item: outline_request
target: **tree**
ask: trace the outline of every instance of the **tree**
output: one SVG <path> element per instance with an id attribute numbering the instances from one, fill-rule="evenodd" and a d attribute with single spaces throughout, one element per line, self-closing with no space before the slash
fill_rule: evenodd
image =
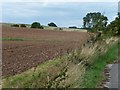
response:
<path id="1" fill-rule="evenodd" d="M 47 25 L 49 26 L 56 27 L 58 26 L 54 23 L 52 22 Z"/>
<path id="2" fill-rule="evenodd" d="M 19 27 L 19 25 L 17 24 L 14 24 L 10 26 L 14 27 Z"/>
<path id="3" fill-rule="evenodd" d="M 20 24 L 20 27 L 26 27 L 26 25 L 24 24 Z"/>
<path id="4" fill-rule="evenodd" d="M 38 28 L 43 29 L 43 25 L 42 27 L 41 24 L 38 22 L 34 22 L 31 24 L 31 28 Z"/>
<path id="5" fill-rule="evenodd" d="M 120 17 L 120 12 L 118 12 L 118 17 Z"/>
<path id="6" fill-rule="evenodd" d="M 86 28 L 91 30 L 92 29 L 94 31 L 99 31 L 104 30 L 104 29 L 107 25 L 108 18 L 100 13 L 101 12 L 96 12 L 92 13 L 88 13 L 84 18 L 83 16 L 83 28 Z"/>
<path id="7" fill-rule="evenodd" d="M 117 16 L 114 21 L 113 21 L 108 25 L 105 33 L 109 33 L 111 35 L 120 35 L 120 16 L 118 14 L 118 18 Z"/>
<path id="8" fill-rule="evenodd" d="M 68 28 L 72 28 L 77 29 L 77 27 L 76 26 L 72 26 Z"/>

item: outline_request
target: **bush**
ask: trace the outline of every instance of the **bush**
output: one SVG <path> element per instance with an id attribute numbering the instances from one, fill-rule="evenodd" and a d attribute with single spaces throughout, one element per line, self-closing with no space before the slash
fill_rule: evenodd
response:
<path id="1" fill-rule="evenodd" d="M 56 27 L 58 26 L 54 23 L 52 22 L 47 25 L 49 26 Z"/>
<path id="2" fill-rule="evenodd" d="M 59 30 L 64 30 L 61 28 L 59 28 Z"/>
<path id="3" fill-rule="evenodd" d="M 70 27 L 68 28 L 72 28 L 77 29 L 77 27 L 75 26 Z"/>
<path id="4" fill-rule="evenodd" d="M 26 25 L 25 24 L 21 24 L 20 27 L 26 27 Z"/>
<path id="5" fill-rule="evenodd" d="M 31 24 L 31 28 L 38 28 L 43 29 L 43 25 L 42 27 L 41 24 L 38 22 L 34 22 Z"/>
<path id="6" fill-rule="evenodd" d="M 19 27 L 19 25 L 17 24 L 14 24 L 10 26 L 14 27 Z"/>

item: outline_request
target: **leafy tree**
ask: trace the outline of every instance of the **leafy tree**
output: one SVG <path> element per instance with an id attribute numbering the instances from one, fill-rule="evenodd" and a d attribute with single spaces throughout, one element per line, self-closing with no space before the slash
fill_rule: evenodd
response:
<path id="1" fill-rule="evenodd" d="M 52 22 L 47 25 L 49 26 L 56 27 L 58 26 L 54 23 Z"/>
<path id="2" fill-rule="evenodd" d="M 31 24 L 31 28 L 38 28 L 43 29 L 43 25 L 42 27 L 41 24 L 38 22 L 34 22 Z"/>
<path id="3" fill-rule="evenodd" d="M 118 15 L 119 16 L 115 18 L 115 20 L 110 23 L 107 27 L 105 33 L 109 33 L 111 35 L 120 35 L 120 16 Z"/>
<path id="4" fill-rule="evenodd" d="M 104 29 L 107 25 L 108 18 L 100 13 L 101 12 L 95 12 L 93 13 L 88 13 L 83 19 L 83 28 L 86 28 L 91 30 L 92 29 L 94 31 L 99 31 L 104 30 Z"/>
<path id="5" fill-rule="evenodd" d="M 118 17 L 120 17 L 120 12 L 118 12 Z"/>

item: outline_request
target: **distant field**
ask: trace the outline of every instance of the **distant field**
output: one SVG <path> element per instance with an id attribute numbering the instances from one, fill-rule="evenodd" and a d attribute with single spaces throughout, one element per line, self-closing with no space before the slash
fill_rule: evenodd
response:
<path id="1" fill-rule="evenodd" d="M 0 23 L 2 25 L 6 26 L 10 26 L 14 24 L 17 24 L 15 23 Z M 30 24 L 24 24 L 28 27 L 30 27 Z M 20 25 L 20 24 L 19 23 L 19 25 Z"/>
<path id="2" fill-rule="evenodd" d="M 44 29 L 47 30 L 60 30 L 60 28 L 63 30 L 61 31 L 74 31 L 87 32 L 87 30 L 85 29 L 81 29 L 75 28 L 77 29 L 71 28 L 62 27 L 52 27 L 43 25 Z M 10 26 L 14 24 L 15 23 L 0 23 L 1 24 L 6 26 Z M 26 28 L 30 28 L 30 24 L 24 24 L 28 27 Z M 20 25 L 20 24 L 19 23 L 19 25 Z"/>
<path id="3" fill-rule="evenodd" d="M 2 31 L 2 35 L 3 41 L 2 46 L 3 44 L 2 51 L 2 61 L 3 71 L 2 69 L 3 76 L 8 76 L 17 74 L 27 70 L 41 63 L 54 58 L 57 57 L 64 55 L 76 49 L 81 47 L 87 40 L 89 37 L 88 33 L 84 32 L 80 32 L 70 31 L 71 32 L 63 31 L 45 30 L 36 29 L 26 28 L 21 28 L 5 26 L 3 24 Z"/>

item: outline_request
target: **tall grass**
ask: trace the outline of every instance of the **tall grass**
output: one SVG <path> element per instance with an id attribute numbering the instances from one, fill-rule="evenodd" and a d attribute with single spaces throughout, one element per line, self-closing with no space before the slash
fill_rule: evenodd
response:
<path id="1" fill-rule="evenodd" d="M 79 56 L 74 53 L 76 52 L 74 52 L 72 53 L 71 54 L 59 57 L 53 59 L 48 61 L 41 64 L 36 67 L 33 67 L 33 68 L 26 71 L 20 74 L 18 74 L 14 76 L 5 77 L 3 78 L 3 82 L 2 84 L 3 88 L 12 88 L 10 87 L 17 88 L 15 87 L 20 88 L 49 88 L 47 89 L 52 88 L 64 88 L 62 87 L 66 88 L 71 86 L 75 86 L 72 84 L 76 84 L 80 83 L 81 78 L 81 74 L 82 76 L 84 72 L 84 68 L 83 65 L 77 63 L 80 63 L 76 61 L 72 61 L 76 58 L 77 59 L 81 59 L 79 58 L 81 57 L 77 58 Z"/>
<path id="2" fill-rule="evenodd" d="M 103 77 L 102 73 L 106 65 L 113 62 L 115 59 L 116 61 L 117 53 L 117 49 L 120 48 L 120 45 L 116 44 L 115 44 L 111 46 L 110 46 L 106 52 L 102 54 L 97 56 L 92 64 L 91 68 L 89 68 L 86 72 L 85 76 L 84 77 L 83 84 L 82 82 L 81 87 L 86 88 L 97 88 L 101 81 L 102 81 Z"/>

